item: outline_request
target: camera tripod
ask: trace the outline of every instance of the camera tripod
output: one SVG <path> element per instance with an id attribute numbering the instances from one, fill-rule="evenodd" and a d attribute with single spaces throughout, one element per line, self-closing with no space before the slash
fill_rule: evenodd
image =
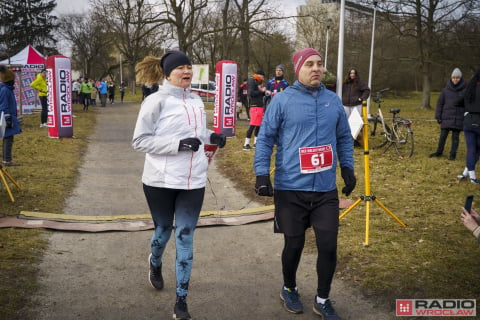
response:
<path id="1" fill-rule="evenodd" d="M 5 177 L 5 176 L 20 190 L 22 190 L 18 183 L 14 180 L 12 176 L 6 171 L 6 167 L 5 169 L 0 163 L 0 178 L 2 181 L 12 202 L 14 202 L 15 201 L 9 186 Z"/>
<path id="2" fill-rule="evenodd" d="M 371 194 L 370 185 L 369 153 L 368 142 L 368 138 L 369 132 L 368 128 L 367 107 L 365 99 L 362 103 L 363 132 L 364 163 L 365 183 L 365 195 L 362 195 L 349 207 L 339 216 L 339 219 L 342 219 L 362 201 L 365 201 L 366 207 L 366 230 L 364 246 L 368 246 L 369 242 L 369 229 L 370 207 L 370 202 L 373 201 L 379 206 L 405 229 L 406 225 L 397 217 L 382 203 L 373 195 Z"/>

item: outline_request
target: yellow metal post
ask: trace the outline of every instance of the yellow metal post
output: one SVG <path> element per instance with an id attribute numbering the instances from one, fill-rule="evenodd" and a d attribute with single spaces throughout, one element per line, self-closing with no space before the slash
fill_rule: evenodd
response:
<path id="1" fill-rule="evenodd" d="M 373 195 L 371 195 L 370 182 L 369 155 L 369 148 L 368 139 L 369 133 L 367 111 L 367 104 L 365 99 L 362 103 L 363 132 L 364 164 L 365 188 L 365 195 L 360 196 L 357 200 L 340 215 L 339 218 L 340 219 L 344 218 L 351 210 L 359 204 L 362 200 L 366 202 L 365 238 L 364 246 L 369 246 L 369 234 L 370 204 L 372 200 L 378 205 L 403 227 L 407 226 L 397 217 L 384 205 Z"/>

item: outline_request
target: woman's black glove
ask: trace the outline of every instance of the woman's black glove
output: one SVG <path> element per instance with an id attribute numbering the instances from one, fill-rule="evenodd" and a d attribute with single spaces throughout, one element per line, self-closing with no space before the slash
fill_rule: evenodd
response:
<path id="1" fill-rule="evenodd" d="M 354 189 L 356 185 L 356 180 L 353 169 L 352 169 L 348 167 L 342 167 L 341 170 L 341 175 L 345 183 L 345 187 L 343 187 L 342 192 L 343 193 L 347 196 L 351 194 L 351 193 Z"/>
<path id="2" fill-rule="evenodd" d="M 223 148 L 226 144 L 226 135 L 220 133 L 220 134 L 213 132 L 210 137 L 210 142 L 211 144 L 215 144 L 219 146 L 219 148 Z"/>
<path id="3" fill-rule="evenodd" d="M 257 176 L 256 179 L 255 190 L 258 196 L 267 196 L 272 197 L 273 195 L 273 188 L 269 176 Z"/>
<path id="4" fill-rule="evenodd" d="M 178 150 L 181 151 L 194 151 L 194 152 L 198 151 L 199 147 L 202 143 L 198 138 L 194 137 L 190 138 L 188 138 L 180 140 L 179 146 Z"/>

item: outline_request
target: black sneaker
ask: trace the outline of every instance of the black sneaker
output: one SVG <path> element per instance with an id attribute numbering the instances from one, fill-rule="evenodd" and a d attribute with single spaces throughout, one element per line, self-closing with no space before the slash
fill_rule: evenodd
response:
<path id="1" fill-rule="evenodd" d="M 317 297 L 314 298 L 313 310 L 315 314 L 322 316 L 323 320 L 340 320 L 340 318 L 337 314 L 331 303 L 330 299 L 327 299 L 324 304 L 320 303 L 317 302 Z"/>
<path id="2" fill-rule="evenodd" d="M 251 150 L 251 148 L 250 144 L 245 145 L 243 146 L 243 150 L 248 150 L 246 151 Z"/>
<path id="3" fill-rule="evenodd" d="M 149 264 L 149 281 L 153 288 L 157 289 L 158 290 L 163 289 L 164 285 L 164 283 L 162 275 L 162 267 L 161 265 L 157 267 L 152 265 L 151 260 L 151 258 L 152 254 L 150 254 L 148 258 Z"/>
<path id="4" fill-rule="evenodd" d="M 177 297 L 177 300 L 175 304 L 174 309 L 173 319 L 177 319 L 186 320 L 191 319 L 191 317 L 188 311 L 188 308 L 185 297 Z"/>

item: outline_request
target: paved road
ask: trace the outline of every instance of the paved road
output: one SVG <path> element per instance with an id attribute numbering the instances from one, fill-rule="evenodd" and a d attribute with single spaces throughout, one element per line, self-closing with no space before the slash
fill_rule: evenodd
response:
<path id="1" fill-rule="evenodd" d="M 56 319 L 60 320 L 73 319 L 171 319 L 175 297 L 174 262 L 174 241 L 170 242 L 165 254 L 164 267 L 165 289 L 159 292 L 151 288 L 147 280 L 150 231 L 88 233 L 55 231 L 49 234 L 49 246 L 39 267 L 40 289 L 32 298 L 32 303 L 25 309 L 26 319 L 39 320 Z M 282 308 L 278 293 L 282 284 L 280 261 L 282 237 L 272 233 L 272 222 L 268 221 L 239 226 L 198 227 L 195 237 L 195 256 L 189 295 L 189 308 L 194 319 L 319 319 L 311 310 L 315 289 L 315 256 L 304 253 L 298 273 L 298 283 L 306 309 L 303 315 L 291 315 Z M 80 172 L 80 177 L 72 196 L 66 199 L 65 214 L 93 215 L 144 214 L 148 211 L 141 187 L 140 179 L 143 166 L 143 155 L 132 150 L 130 142 L 139 105 L 131 103 L 124 103 L 91 110 L 98 113 L 98 121 L 89 143 Z M 364 300 L 359 292 L 335 279 L 331 296 L 342 319 L 393 319 L 394 315 L 371 301 Z M 221 175 L 213 164 L 210 169 L 204 210 L 235 210 L 259 205 L 235 190 L 231 181 Z"/>

